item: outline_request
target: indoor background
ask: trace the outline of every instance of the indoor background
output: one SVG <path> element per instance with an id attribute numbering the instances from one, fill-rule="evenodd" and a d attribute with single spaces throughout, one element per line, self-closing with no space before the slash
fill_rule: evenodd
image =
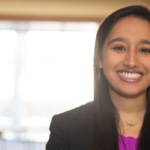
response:
<path id="1" fill-rule="evenodd" d="M 150 0 L 65 0 L 0 0 L 0 150 L 44 150 L 50 133 L 49 128 L 52 116 L 74 108 L 93 100 L 93 59 L 95 38 L 97 29 L 104 18 L 117 9 L 126 6 L 134 4 L 145 4 L 146 6 L 150 6 Z"/>

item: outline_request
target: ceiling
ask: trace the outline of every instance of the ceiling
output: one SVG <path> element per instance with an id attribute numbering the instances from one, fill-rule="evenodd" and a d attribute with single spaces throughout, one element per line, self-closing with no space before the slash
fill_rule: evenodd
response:
<path id="1" fill-rule="evenodd" d="M 136 4 L 145 4 L 146 6 L 150 6 L 150 0 L 0 0 L 0 19 L 3 20 L 5 19 L 8 20 L 49 20 L 80 21 L 100 21 L 108 15 L 117 9 L 126 6 Z"/>

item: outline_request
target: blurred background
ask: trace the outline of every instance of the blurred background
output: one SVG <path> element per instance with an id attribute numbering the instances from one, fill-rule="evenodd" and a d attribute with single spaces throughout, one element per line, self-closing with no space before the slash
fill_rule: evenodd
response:
<path id="1" fill-rule="evenodd" d="M 49 137 L 49 126 L 53 115 L 72 109 L 93 100 L 93 59 L 95 38 L 97 30 L 102 20 L 117 9 L 128 5 L 137 4 L 145 4 L 146 6 L 150 6 L 150 0 L 64 0 L 0 0 L 0 150 L 45 150 L 45 145 Z"/>

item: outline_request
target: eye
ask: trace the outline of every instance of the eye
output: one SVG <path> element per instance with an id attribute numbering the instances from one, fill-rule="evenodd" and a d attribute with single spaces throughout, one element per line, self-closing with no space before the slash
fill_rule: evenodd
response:
<path id="1" fill-rule="evenodd" d="M 121 46 L 117 46 L 112 49 L 123 51 L 121 50 L 125 50 L 125 48 Z"/>
<path id="2" fill-rule="evenodd" d="M 145 49 L 141 49 L 140 51 L 146 53 L 150 53 L 150 49 L 143 48 Z"/>

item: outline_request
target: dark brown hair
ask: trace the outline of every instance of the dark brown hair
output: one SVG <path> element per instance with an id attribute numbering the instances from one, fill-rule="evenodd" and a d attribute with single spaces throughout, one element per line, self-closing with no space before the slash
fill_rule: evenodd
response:
<path id="1" fill-rule="evenodd" d="M 102 56 L 102 50 L 104 42 L 110 31 L 117 21 L 122 18 L 127 16 L 132 15 L 136 17 L 139 17 L 150 22 L 150 13 L 149 9 L 144 6 L 138 5 L 132 5 L 134 6 L 130 6 L 122 8 L 114 12 L 105 19 L 102 23 L 97 33 L 95 45 L 94 66 L 94 91 L 93 112 L 93 116 L 94 114 L 93 121 L 93 149 L 96 150 L 119 150 L 118 143 L 118 123 L 119 119 L 118 114 L 116 109 L 111 101 L 108 90 L 108 83 L 103 72 L 103 69 L 99 69 L 97 65 L 97 63 L 99 58 L 103 59 Z M 147 107 L 142 128 L 139 137 L 139 142 L 137 148 L 138 149 L 142 150 L 146 150 L 150 149 L 150 87 L 148 87 L 147 92 Z"/>

